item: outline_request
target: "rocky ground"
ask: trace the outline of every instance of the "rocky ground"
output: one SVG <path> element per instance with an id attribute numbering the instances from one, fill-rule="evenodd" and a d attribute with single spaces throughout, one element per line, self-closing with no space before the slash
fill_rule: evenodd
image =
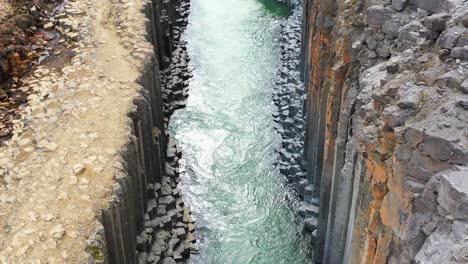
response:
<path id="1" fill-rule="evenodd" d="M 67 14 L 63 12 L 65 5 L 63 1 L 41 1 L 16 1 L 0 3 L 3 9 L 0 16 L 0 121 L 0 143 L 11 137 L 14 124 L 20 118 L 21 112 L 27 101 L 26 97 L 30 94 L 31 90 L 23 86 L 22 78 L 28 74 L 36 67 L 41 64 L 50 67 L 62 67 L 64 62 L 70 60 L 68 52 L 71 44 L 64 40 L 76 38 L 78 34 L 70 30 L 74 27 Z"/>
<path id="2" fill-rule="evenodd" d="M 310 135 L 308 156 L 310 181 L 320 186 L 320 209 L 316 255 L 319 261 L 337 263 L 344 260 L 354 263 L 467 263 L 468 256 L 466 241 L 468 220 L 464 211 L 467 206 L 466 169 L 468 162 L 467 60 L 468 42 L 468 6 L 465 0 L 355 0 L 307 0 L 305 38 L 308 42 L 306 57 L 306 78 L 309 106 L 307 128 Z"/>
<path id="3" fill-rule="evenodd" d="M 14 32 L 29 41 L 16 48 L 6 57 L 1 53 L 3 62 L 8 64 L 8 68 L 2 64 L 2 84 L 7 83 L 7 99 L 17 88 L 25 93 L 17 107 L 5 108 L 7 112 L 21 110 L 2 132 L 6 137 L 0 150 L 0 263 L 86 263 L 99 260 L 102 256 L 93 251 L 96 235 L 104 228 L 100 222 L 101 212 L 119 192 L 116 175 L 127 175 L 122 155 L 131 140 L 134 129 L 129 114 L 135 109 L 134 100 L 142 94 L 141 76 L 154 57 L 153 47 L 147 40 L 146 18 L 143 11 L 147 1 L 28 1 L 16 1 L 6 6 L 1 0 L 0 8 L 13 12 L 3 16 L 4 21 L 14 21 L 19 13 L 29 17 L 36 12 L 45 13 L 37 18 L 40 22 L 19 28 L 23 31 Z M 177 152 L 171 142 L 168 151 L 167 177 L 161 186 L 153 186 L 155 201 L 159 202 L 157 213 L 150 207 L 146 224 L 151 228 L 157 219 L 168 233 L 161 233 L 161 240 L 168 245 L 167 250 L 161 255 L 163 263 L 173 263 L 179 259 L 178 254 L 186 256 L 189 251 L 195 252 L 196 248 L 186 243 L 193 242 L 193 225 L 174 185 L 177 180 Z M 37 55 L 37 58 L 22 57 L 22 49 Z M 12 48 L 0 40 L 0 51 Z M 145 234 L 141 234 L 139 248 L 144 247 Z M 167 214 L 164 219 L 156 218 L 162 215 L 164 204 Z M 186 74 L 175 73 L 173 77 L 185 78 Z M 166 217 L 171 217 L 171 226 L 165 225 Z M 184 6 L 184 16 L 186 20 L 188 6 Z M 181 70 L 177 65 L 172 70 Z"/>

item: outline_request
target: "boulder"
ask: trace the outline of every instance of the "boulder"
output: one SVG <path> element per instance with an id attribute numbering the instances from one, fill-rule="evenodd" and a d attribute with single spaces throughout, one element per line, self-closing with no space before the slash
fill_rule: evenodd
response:
<path id="1" fill-rule="evenodd" d="M 393 10 L 398 11 L 403 11 L 406 7 L 408 3 L 408 0 L 392 0 L 391 7 Z"/>
<path id="2" fill-rule="evenodd" d="M 445 30 L 446 28 L 446 20 L 450 18 L 451 16 L 447 13 L 441 13 L 439 14 L 435 14 L 425 18 L 422 20 L 422 24 L 426 27 L 432 30 L 441 32 Z"/>
<path id="3" fill-rule="evenodd" d="M 417 5 L 420 9 L 428 11 L 430 13 L 436 13 L 447 12 L 448 10 L 449 5 L 448 4 L 448 0 L 417 0 Z"/>
<path id="4" fill-rule="evenodd" d="M 394 38 L 398 37 L 399 31 L 399 25 L 396 23 L 392 21 L 386 21 L 382 26 L 382 31 L 386 34 Z"/>
<path id="5" fill-rule="evenodd" d="M 461 92 L 465 93 L 463 94 L 468 94 L 468 79 L 465 80 L 465 82 L 464 80 L 462 84 L 461 82 L 460 88 Z"/>
<path id="6" fill-rule="evenodd" d="M 468 12 L 464 12 L 466 13 L 462 16 L 462 23 L 464 27 L 468 27 Z"/>
<path id="7" fill-rule="evenodd" d="M 440 206 L 444 208 L 453 218 L 463 220 L 468 220 L 468 183 L 466 180 L 466 175 L 468 175 L 468 168 L 464 167 L 457 171 L 453 171 L 448 173 L 443 173 L 440 176 L 440 183 L 438 195 L 437 200 Z"/>
<path id="8" fill-rule="evenodd" d="M 398 107 L 402 109 L 414 109 L 418 108 L 421 101 L 422 95 L 422 88 L 418 86 L 410 84 L 408 84 L 403 86 L 398 90 L 397 95 L 398 100 L 397 103 Z"/>
<path id="9" fill-rule="evenodd" d="M 381 28 L 384 23 L 390 19 L 395 12 L 392 8 L 385 7 L 382 5 L 376 5 L 368 8 L 366 12 L 366 19 L 369 26 L 376 28 Z"/>
<path id="10" fill-rule="evenodd" d="M 464 28 L 456 27 L 445 30 L 443 33 L 442 33 L 437 41 L 437 44 L 442 47 L 448 49 L 455 47 L 458 42 L 459 38 L 460 38 L 464 31 Z"/>
<path id="11" fill-rule="evenodd" d="M 317 219 L 313 217 L 309 218 L 306 218 L 304 221 L 304 223 L 305 227 L 311 231 L 313 231 L 317 229 L 318 223 Z"/>
<path id="12" fill-rule="evenodd" d="M 464 77 L 456 70 L 453 70 L 441 75 L 440 77 L 436 79 L 436 84 L 442 87 L 459 88 L 461 83 L 462 83 Z"/>

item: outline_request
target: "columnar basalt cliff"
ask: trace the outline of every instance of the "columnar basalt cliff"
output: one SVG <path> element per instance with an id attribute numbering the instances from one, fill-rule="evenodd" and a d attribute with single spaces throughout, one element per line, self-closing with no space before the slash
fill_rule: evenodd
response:
<path id="1" fill-rule="evenodd" d="M 316 261 L 323 263 L 466 263 L 468 259 L 468 246 L 466 239 L 468 232 L 468 49 L 468 5 L 461 0 L 306 0 L 303 4 L 304 15 L 303 30 L 303 75 L 307 90 L 307 127 L 305 147 L 305 158 L 308 164 L 307 179 L 313 185 L 312 196 L 319 201 L 319 218 L 316 233 Z"/>
<path id="2" fill-rule="evenodd" d="M 301 200 L 299 208 L 299 213 L 304 219 L 304 224 L 305 228 L 312 232 L 314 236 L 317 228 L 317 220 L 319 209 L 318 199 L 313 197 L 314 184 L 310 182 L 306 174 L 307 166 L 303 149 L 304 149 L 306 133 L 306 118 L 304 106 L 306 95 L 306 91 L 301 73 L 303 65 L 301 61 L 301 51 L 303 47 L 301 32 L 303 11 L 302 6 L 302 1 L 285 1 L 292 11 L 290 16 L 281 23 L 279 32 L 281 36 L 280 41 L 281 56 L 280 57 L 281 64 L 278 70 L 273 91 L 273 101 L 276 107 L 273 116 L 274 121 L 277 123 L 276 130 L 281 137 L 281 147 L 278 151 L 279 155 L 278 167 L 280 171 L 289 181 L 294 188 L 299 199 Z"/>
<path id="3" fill-rule="evenodd" d="M 65 36 L 74 35 L 73 39 L 68 38 L 66 44 L 71 60 L 60 67 L 52 63 L 40 66 L 29 76 L 23 78 L 24 88 L 33 90 L 19 120 L 15 123 L 10 140 L 4 142 L 0 150 L 0 263 L 184 263 L 190 252 L 196 252 L 193 222 L 177 188 L 179 179 L 178 162 L 181 152 L 166 133 L 166 125 L 173 110 L 184 105 L 188 77 L 187 56 L 181 34 L 186 26 L 190 3 L 184 0 L 162 1 L 65 1 L 60 12 L 50 19 L 48 30 L 63 30 Z"/>

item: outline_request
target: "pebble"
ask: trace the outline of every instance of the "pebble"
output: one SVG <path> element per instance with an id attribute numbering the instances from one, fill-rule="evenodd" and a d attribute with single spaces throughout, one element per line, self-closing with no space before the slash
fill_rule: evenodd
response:
<path id="1" fill-rule="evenodd" d="M 46 221 L 50 221 L 55 218 L 53 214 L 49 213 L 45 213 L 47 214 L 43 214 L 41 217 L 42 219 Z"/>
<path id="2" fill-rule="evenodd" d="M 81 175 L 83 173 L 84 173 L 85 170 L 85 166 L 82 164 L 77 164 L 73 167 L 73 171 L 76 176 Z"/>
<path id="3" fill-rule="evenodd" d="M 59 238 L 63 237 L 64 233 L 65 235 L 65 230 L 62 224 L 55 226 L 50 232 L 51 235 L 55 238 Z"/>
<path id="4" fill-rule="evenodd" d="M 52 22 L 47 22 L 49 23 L 44 24 L 43 28 L 46 30 L 52 29 L 54 26 Z"/>

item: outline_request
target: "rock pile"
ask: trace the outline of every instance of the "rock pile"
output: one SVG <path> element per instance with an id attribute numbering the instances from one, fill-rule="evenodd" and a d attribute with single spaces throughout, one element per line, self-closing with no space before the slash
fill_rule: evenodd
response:
<path id="1" fill-rule="evenodd" d="M 165 117 L 164 120 L 167 128 L 170 118 L 174 111 L 185 107 L 186 103 L 185 102 L 188 96 L 188 90 L 189 80 L 192 76 L 191 71 L 188 66 L 190 59 L 187 52 L 186 41 L 182 39 L 182 35 L 187 25 L 190 6 L 190 1 L 182 1 L 176 10 L 178 14 L 174 28 L 174 49 L 171 54 L 171 58 L 163 58 L 171 63 L 169 65 L 163 72 L 161 80 L 163 84 L 163 97 Z"/>
<path id="2" fill-rule="evenodd" d="M 159 185 L 150 186 L 149 191 L 151 199 L 145 217 L 145 229 L 138 237 L 138 249 L 140 253 L 140 263 L 170 264 L 175 263 L 184 263 L 191 253 L 198 254 L 198 249 L 194 244 L 196 240 L 193 233 L 195 229 L 194 222 L 190 214 L 190 210 L 185 206 L 177 186 L 180 180 L 179 161 L 182 155 L 181 149 L 177 146 L 174 140 L 166 133 L 169 138 L 165 167 L 166 174 Z M 173 29 L 173 49 L 170 54 L 170 58 L 163 58 L 163 65 L 167 65 L 162 73 L 161 80 L 163 90 L 164 118 L 165 127 L 167 128 L 170 118 L 174 111 L 185 107 L 185 101 L 188 96 L 188 90 L 189 80 L 192 76 L 188 66 L 189 58 L 186 46 L 186 41 L 182 39 L 182 34 L 187 26 L 190 4 L 189 0 L 179 1 L 176 7 L 175 22 Z"/>
<path id="3" fill-rule="evenodd" d="M 318 201 L 312 199 L 313 185 L 310 184 L 306 177 L 306 167 L 304 161 L 303 153 L 305 137 L 305 118 L 304 107 L 306 91 L 300 75 L 302 8 L 299 2 L 288 2 L 293 8 L 293 13 L 280 25 L 280 33 L 281 65 L 277 72 L 277 77 L 275 82 L 276 86 L 273 93 L 273 101 L 278 110 L 273 114 L 274 120 L 277 124 L 275 128 L 282 138 L 282 147 L 278 152 L 280 156 L 280 160 L 278 166 L 280 170 L 297 189 L 299 196 L 303 200 L 299 209 L 301 216 L 305 217 L 305 227 L 312 231 L 316 229 L 317 225 L 318 207 Z"/>
<path id="4" fill-rule="evenodd" d="M 175 142 L 171 140 L 168 145 L 167 154 L 166 171 L 167 175 L 162 179 L 161 184 L 150 185 L 148 190 L 150 194 L 147 211 L 145 215 L 144 231 L 137 238 L 139 254 L 139 263 L 185 263 L 185 259 L 188 258 L 190 253 L 198 253 L 198 250 L 194 244 L 196 239 L 192 233 L 195 229 L 194 222 L 191 216 L 189 209 L 185 206 L 177 186 L 180 180 L 179 165 L 179 160 L 182 155 L 180 148 L 176 146 Z"/>

